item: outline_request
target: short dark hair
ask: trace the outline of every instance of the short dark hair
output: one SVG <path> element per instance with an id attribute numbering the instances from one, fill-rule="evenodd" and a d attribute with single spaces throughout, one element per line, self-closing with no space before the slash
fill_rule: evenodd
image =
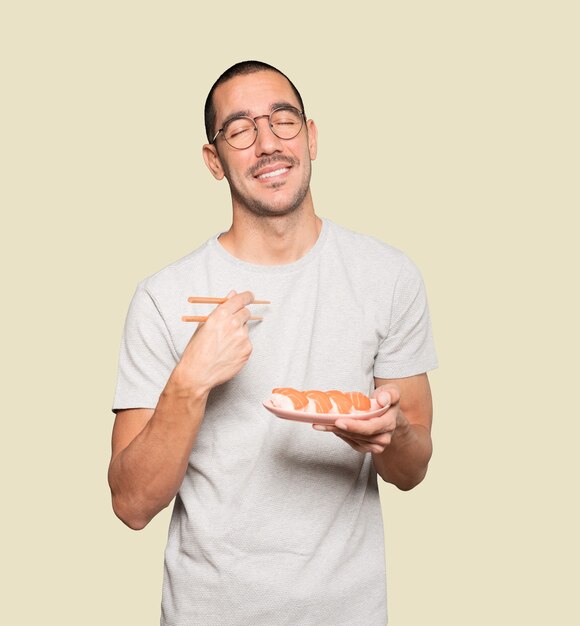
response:
<path id="1" fill-rule="evenodd" d="M 262 71 L 272 71 L 278 73 L 287 79 L 300 105 L 301 110 L 304 112 L 304 107 L 301 95 L 290 79 L 282 72 L 276 68 L 264 62 L 253 60 L 250 60 L 237 63 L 226 70 L 221 75 L 212 86 L 206 99 L 204 110 L 204 117 L 206 134 L 208 142 L 211 142 L 215 132 L 216 112 L 213 100 L 214 93 L 217 87 L 229 80 L 240 75 L 245 75 Z"/>

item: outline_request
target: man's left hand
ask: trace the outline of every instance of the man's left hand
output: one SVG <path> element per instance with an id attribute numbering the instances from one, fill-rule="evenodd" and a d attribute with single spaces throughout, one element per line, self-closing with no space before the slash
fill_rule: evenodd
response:
<path id="1" fill-rule="evenodd" d="M 372 395 L 382 407 L 389 406 L 388 410 L 379 417 L 367 419 L 355 419 L 344 416 L 340 416 L 333 425 L 322 425 L 316 424 L 312 427 L 317 430 L 332 432 L 346 442 L 355 450 L 363 453 L 370 452 L 374 454 L 381 454 L 390 443 L 394 432 L 397 427 L 404 418 L 401 413 L 399 405 L 400 397 L 400 392 L 398 387 L 392 384 L 388 384 L 376 388 Z"/>

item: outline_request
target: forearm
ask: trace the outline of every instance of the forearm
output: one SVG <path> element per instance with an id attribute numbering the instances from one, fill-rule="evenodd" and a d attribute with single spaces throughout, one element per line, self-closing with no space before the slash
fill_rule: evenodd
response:
<path id="1" fill-rule="evenodd" d="M 168 506 L 180 487 L 187 468 L 189 457 L 204 415 L 208 392 L 200 391 L 196 393 L 183 389 L 171 377 L 161 396 L 154 413 L 138 436 L 112 460 L 109 470 L 109 483 L 111 488 L 114 511 L 121 520 L 133 529 L 142 529 L 160 511 Z"/>
<path id="2" fill-rule="evenodd" d="M 372 454 L 375 470 L 385 481 L 393 484 L 402 490 L 410 490 L 422 481 L 427 471 L 428 464 L 432 454 L 432 442 L 429 430 L 424 426 L 417 424 L 410 424 L 401 414 L 399 422 L 390 443 L 381 454 Z"/>

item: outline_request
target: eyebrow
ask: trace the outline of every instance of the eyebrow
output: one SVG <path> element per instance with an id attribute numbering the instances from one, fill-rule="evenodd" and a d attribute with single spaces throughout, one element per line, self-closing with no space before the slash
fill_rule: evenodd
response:
<path id="1" fill-rule="evenodd" d="M 234 112 L 227 116 L 223 121 L 221 125 L 222 128 L 229 122 L 234 119 L 242 117 L 250 117 L 250 111 L 248 110 L 241 110 Z"/>
<path id="2" fill-rule="evenodd" d="M 242 117 L 248 117 L 252 118 L 251 111 L 247 110 L 239 110 L 232 113 L 225 118 L 221 125 L 222 129 L 229 122 L 235 119 Z M 300 110 L 300 108 L 294 105 L 287 101 L 280 101 L 273 103 L 270 107 L 270 112 L 271 112 L 278 108 L 285 107 L 291 107 L 295 109 Z"/>
<path id="3" fill-rule="evenodd" d="M 285 107 L 290 107 L 299 111 L 301 110 L 299 106 L 294 105 L 287 101 L 280 101 L 272 104 L 270 110 L 272 111 L 275 109 Z"/>

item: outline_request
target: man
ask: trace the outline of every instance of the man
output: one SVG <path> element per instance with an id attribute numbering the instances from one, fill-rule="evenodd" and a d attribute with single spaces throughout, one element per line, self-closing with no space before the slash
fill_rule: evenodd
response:
<path id="1" fill-rule="evenodd" d="M 300 94 L 285 75 L 269 65 L 252 61 L 234 65 L 217 80 L 207 98 L 205 163 L 217 180 L 227 178 L 231 192 L 233 217 L 230 229 L 139 285 L 132 302 L 125 327 L 114 408 L 116 412 L 109 477 L 115 513 L 131 528 L 141 529 L 176 497 L 166 552 L 161 622 L 165 625 L 385 625 L 386 613 L 383 532 L 376 474 L 404 491 L 423 480 L 431 454 L 431 396 L 426 372 L 436 366 L 426 300 L 419 272 L 402 253 L 369 237 L 353 233 L 315 215 L 310 189 L 311 162 L 317 155 L 317 131 L 314 122 L 306 118 Z M 334 426 L 309 425 L 278 419 L 260 406 L 274 387 L 372 392 L 381 405 L 390 407 L 382 417 L 367 420 L 339 419 Z M 187 296 L 228 296 L 195 331 L 180 318 L 188 312 Z M 272 304 L 252 304 L 255 296 Z"/>

